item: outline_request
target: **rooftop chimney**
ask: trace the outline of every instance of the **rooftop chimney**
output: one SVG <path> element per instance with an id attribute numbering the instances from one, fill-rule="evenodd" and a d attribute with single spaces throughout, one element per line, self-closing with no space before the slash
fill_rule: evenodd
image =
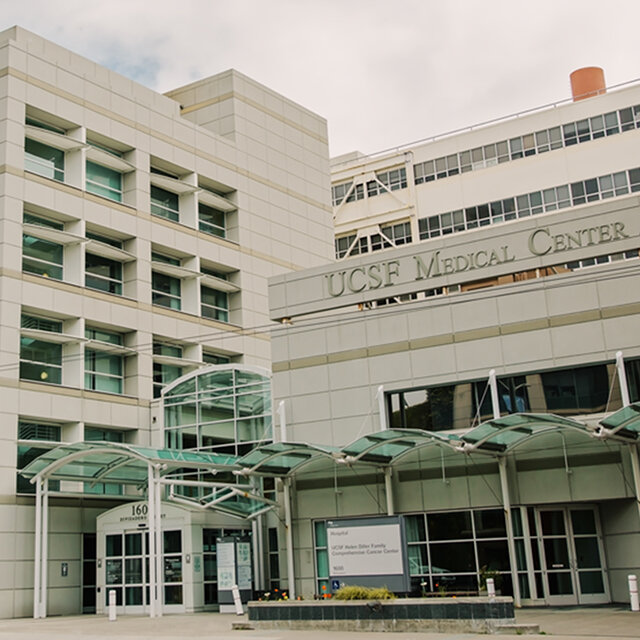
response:
<path id="1" fill-rule="evenodd" d="M 603 69 L 599 67 L 585 67 L 573 71 L 570 75 L 573 101 L 577 101 L 602 94 L 606 93 L 606 88 Z"/>

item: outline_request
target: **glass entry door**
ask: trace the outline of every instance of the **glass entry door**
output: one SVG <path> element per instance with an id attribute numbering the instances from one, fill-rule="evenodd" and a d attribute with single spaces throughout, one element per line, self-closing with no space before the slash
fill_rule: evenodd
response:
<path id="1" fill-rule="evenodd" d="M 113 589 L 116 593 L 116 602 L 122 613 L 146 613 L 149 601 L 149 580 L 148 531 L 136 531 L 106 535 L 106 565 L 105 606 L 108 606 L 109 591 Z"/>
<path id="2" fill-rule="evenodd" d="M 537 540 L 541 562 L 543 588 L 545 601 L 551 605 L 574 604 L 593 604 L 610 602 L 606 578 L 604 574 L 602 545 L 596 509 L 592 507 L 563 507 L 548 509 L 538 509 L 536 514 Z"/>
<path id="3" fill-rule="evenodd" d="M 105 607 L 108 606 L 108 594 L 111 589 L 116 590 L 116 601 L 120 614 L 132 613 L 139 614 L 148 613 L 150 598 L 149 575 L 149 535 L 146 529 L 105 535 Z M 162 559 L 163 573 L 160 580 L 161 595 L 166 612 L 180 612 L 183 604 L 182 532 L 178 530 L 163 531 L 163 542 Z M 176 610 L 165 608 L 173 605 L 180 605 Z"/>

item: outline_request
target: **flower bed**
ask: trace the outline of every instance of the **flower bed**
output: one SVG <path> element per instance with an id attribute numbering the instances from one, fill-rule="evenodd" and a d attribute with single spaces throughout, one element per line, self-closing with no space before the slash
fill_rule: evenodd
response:
<path id="1" fill-rule="evenodd" d="M 248 617 L 257 629 L 304 629 L 382 631 L 426 631 L 490 633 L 498 626 L 515 622 L 512 597 L 437 597 L 432 598 L 399 599 L 380 601 L 338 601 L 334 600 L 308 601 L 248 602 Z"/>

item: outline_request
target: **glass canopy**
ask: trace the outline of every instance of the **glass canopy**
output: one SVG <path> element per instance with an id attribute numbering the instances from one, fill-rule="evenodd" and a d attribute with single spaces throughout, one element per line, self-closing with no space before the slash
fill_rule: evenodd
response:
<path id="1" fill-rule="evenodd" d="M 27 465 L 21 472 L 24 477 L 32 478 L 40 474 L 44 477 L 55 480 L 91 483 L 97 482 L 136 485 L 145 484 L 148 479 L 148 463 L 160 465 L 162 477 L 179 469 L 186 468 L 204 470 L 233 470 L 238 468 L 236 456 L 208 453 L 139 447 L 125 444 L 100 442 L 93 441 L 61 445 L 44 453 Z"/>
<path id="2" fill-rule="evenodd" d="M 601 429 L 598 433 L 599 436 L 613 436 L 628 441 L 638 441 L 640 438 L 640 403 L 632 403 L 609 416 L 600 422 Z"/>
<path id="3" fill-rule="evenodd" d="M 479 449 L 487 452 L 502 453 L 520 444 L 529 438 L 547 431 L 566 428 L 577 430 L 590 436 L 591 432 L 584 424 L 577 421 L 552 414 L 514 414 L 485 422 L 472 429 L 461 437 L 462 445 L 461 450 L 468 452 L 472 450 Z"/>

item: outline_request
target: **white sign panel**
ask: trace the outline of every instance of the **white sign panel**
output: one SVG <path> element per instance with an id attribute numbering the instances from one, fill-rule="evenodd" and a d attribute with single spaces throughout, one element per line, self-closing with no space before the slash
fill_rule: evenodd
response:
<path id="1" fill-rule="evenodd" d="M 402 540 L 399 523 L 364 526 L 327 527 L 327 532 L 329 567 L 329 576 L 374 576 L 403 574 Z"/>

